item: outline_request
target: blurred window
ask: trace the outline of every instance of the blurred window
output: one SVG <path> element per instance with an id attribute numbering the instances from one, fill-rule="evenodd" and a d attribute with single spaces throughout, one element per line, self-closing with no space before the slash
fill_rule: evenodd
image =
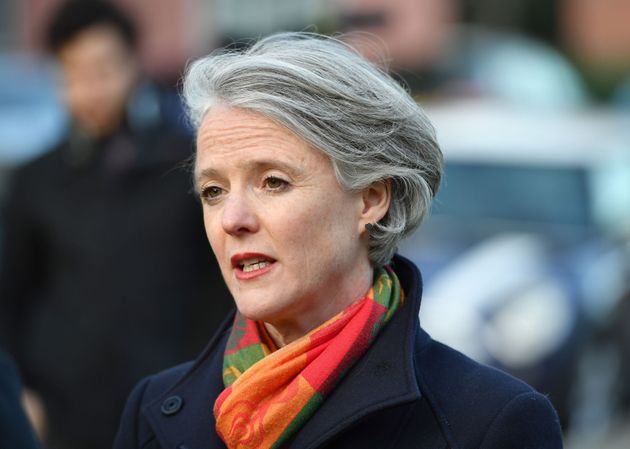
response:
<path id="1" fill-rule="evenodd" d="M 590 207 L 588 174 L 583 168 L 573 167 L 509 166 L 499 164 L 447 163 L 444 183 L 434 205 L 433 214 L 473 220 L 492 219 L 555 225 L 565 225 L 589 227 L 592 223 Z"/>

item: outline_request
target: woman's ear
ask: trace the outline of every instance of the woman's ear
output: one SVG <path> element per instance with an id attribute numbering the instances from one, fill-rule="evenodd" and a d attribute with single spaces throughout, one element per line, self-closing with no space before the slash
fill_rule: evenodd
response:
<path id="1" fill-rule="evenodd" d="M 359 224 L 359 232 L 362 236 L 366 232 L 365 225 L 375 223 L 382 219 L 388 211 L 391 199 L 391 180 L 387 179 L 372 184 L 363 190 L 361 195 L 362 203 L 362 209 Z"/>

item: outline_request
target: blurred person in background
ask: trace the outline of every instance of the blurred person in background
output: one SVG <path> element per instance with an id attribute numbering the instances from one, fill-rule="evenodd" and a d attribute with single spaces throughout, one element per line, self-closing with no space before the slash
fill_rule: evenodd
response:
<path id="1" fill-rule="evenodd" d="M 584 79 L 588 90 L 593 100 L 600 102 L 625 102 L 626 107 L 630 106 L 630 0 L 559 0 L 559 18 L 560 40 L 566 51 L 575 63 Z"/>
<path id="2" fill-rule="evenodd" d="M 460 0 L 337 0 L 340 27 L 343 32 L 363 31 L 370 34 L 357 34 L 349 41 L 371 60 L 384 63 L 410 87 L 414 97 L 424 100 L 434 100 L 458 98 L 493 98 L 519 105 L 548 108 L 570 107 L 584 103 L 584 97 L 579 79 L 566 59 L 549 47 L 535 40 L 507 32 L 487 29 L 477 26 L 463 26 L 460 20 L 462 6 Z"/>
<path id="3" fill-rule="evenodd" d="M 110 448 L 127 393 L 141 376 L 197 354 L 228 308 L 229 296 L 205 241 L 198 202 L 190 192 L 189 175 L 182 164 L 191 154 L 191 138 L 167 120 L 160 92 L 143 80 L 135 51 L 136 33 L 132 20 L 111 4 L 100 1 L 71 1 L 61 6 L 51 21 L 47 35 L 48 47 L 59 64 L 62 94 L 72 119 L 61 145 L 17 170 L 13 175 L 2 217 L 3 240 L 0 265 L 0 344 L 14 356 L 23 374 L 27 399 L 47 446 L 52 449 Z"/>

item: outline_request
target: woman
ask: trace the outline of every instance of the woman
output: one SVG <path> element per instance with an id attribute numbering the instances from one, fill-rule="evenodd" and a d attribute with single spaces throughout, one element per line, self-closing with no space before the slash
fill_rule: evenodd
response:
<path id="1" fill-rule="evenodd" d="M 122 448 L 480 448 L 560 448 L 562 443 L 556 415 L 546 398 L 504 373 L 479 365 L 433 340 L 418 326 L 421 285 L 420 273 L 408 260 L 394 255 L 398 241 L 419 226 L 438 187 L 442 172 L 441 155 L 433 130 L 424 113 L 394 81 L 337 40 L 301 32 L 267 37 L 243 53 L 219 53 L 193 63 L 184 80 L 184 94 L 198 137 L 194 180 L 202 201 L 206 233 L 237 307 L 198 359 L 141 381 L 129 398 L 115 447 Z"/>

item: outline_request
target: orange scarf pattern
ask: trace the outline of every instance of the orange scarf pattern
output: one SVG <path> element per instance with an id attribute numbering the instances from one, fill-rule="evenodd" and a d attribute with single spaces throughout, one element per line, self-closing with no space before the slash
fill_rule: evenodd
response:
<path id="1" fill-rule="evenodd" d="M 397 277 L 389 266 L 375 271 L 373 286 L 364 297 L 306 335 L 282 348 L 276 349 L 261 323 L 248 320 L 237 312 L 224 355 L 224 383 L 226 387 L 214 404 L 217 432 L 229 449 L 280 449 L 310 417 L 344 375 L 365 352 L 385 324 L 389 321 L 404 299 L 404 295 Z"/>

